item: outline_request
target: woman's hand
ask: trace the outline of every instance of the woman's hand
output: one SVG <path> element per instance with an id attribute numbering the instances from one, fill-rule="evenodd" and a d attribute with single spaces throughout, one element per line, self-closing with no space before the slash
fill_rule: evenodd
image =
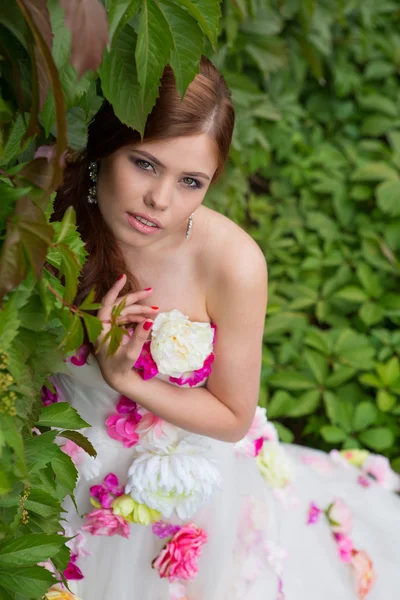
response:
<path id="1" fill-rule="evenodd" d="M 119 384 L 128 374 L 132 374 L 132 370 L 136 361 L 140 355 L 144 344 L 148 338 L 153 322 L 148 316 L 154 316 L 158 309 L 137 304 L 138 300 L 143 300 L 152 294 L 151 288 L 118 297 L 126 282 L 126 278 L 124 274 L 114 285 L 103 298 L 101 308 L 97 311 L 97 316 L 103 323 L 103 329 L 95 344 L 97 360 L 104 379 L 112 387 L 117 389 Z M 110 339 L 106 339 L 111 328 L 113 310 L 125 300 L 125 306 L 117 320 L 117 324 L 133 322 L 138 323 L 135 329 L 124 335 L 120 345 L 114 354 L 109 354 Z"/>

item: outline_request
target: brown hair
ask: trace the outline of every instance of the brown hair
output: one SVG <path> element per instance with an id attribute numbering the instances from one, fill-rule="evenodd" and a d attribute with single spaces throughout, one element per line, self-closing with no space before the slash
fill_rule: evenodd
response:
<path id="1" fill-rule="evenodd" d="M 51 220 L 58 221 L 62 219 L 67 208 L 72 205 L 76 211 L 77 227 L 88 251 L 88 258 L 82 270 L 79 289 L 74 303 L 79 304 L 94 285 L 96 290 L 96 300 L 100 301 L 121 273 L 127 273 L 128 281 L 122 293 L 126 293 L 136 287 L 136 282 L 127 269 L 122 255 L 96 204 L 88 204 L 87 199 L 90 182 L 88 168 L 90 162 L 97 162 L 113 153 L 124 146 L 141 141 L 140 134 L 120 121 L 115 115 L 111 105 L 106 101 L 89 124 L 87 146 L 81 153 L 69 159 L 65 170 L 63 183 L 54 201 L 54 210 Z M 200 71 L 188 88 L 182 102 L 178 93 L 172 69 L 167 65 L 162 76 L 158 99 L 147 121 L 144 133 L 144 140 L 156 140 L 183 135 L 191 135 L 208 132 L 215 142 L 218 156 L 218 166 L 214 180 L 220 175 L 229 152 L 234 122 L 234 114 L 229 90 L 223 77 L 212 63 L 203 56 L 200 63 Z"/>

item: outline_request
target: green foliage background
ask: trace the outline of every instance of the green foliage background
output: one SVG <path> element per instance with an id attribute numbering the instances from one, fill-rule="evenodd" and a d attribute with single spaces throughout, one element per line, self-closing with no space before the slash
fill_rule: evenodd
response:
<path id="1" fill-rule="evenodd" d="M 333 447 L 363 447 L 386 454 L 400 472 L 400 285 L 400 78 L 400 12 L 396 1 L 380 0 L 225 0 L 219 8 L 219 0 L 104 0 L 103 5 L 97 0 L 79 0 L 84 10 L 78 23 L 71 16 L 67 27 L 63 8 L 76 8 L 78 0 L 17 0 L 0 6 L 0 197 L 0 574 L 0 596 L 6 600 L 38 599 L 55 580 L 38 563 L 50 557 L 61 573 L 70 558 L 62 536 L 61 504 L 65 496 L 73 493 L 77 473 L 70 459 L 59 449 L 60 439 L 72 439 L 92 455 L 96 454 L 83 434 L 87 425 L 67 403 L 43 408 L 39 391 L 52 372 L 62 370 L 65 353 L 79 348 L 85 331 L 95 341 L 101 324 L 90 313 L 95 307 L 92 294 L 77 308 L 73 303 L 85 251 L 76 231 L 74 211 L 68 211 L 62 223 L 50 225 L 51 197 L 62 175 L 59 159 L 67 146 L 77 150 L 86 144 L 87 124 L 106 96 L 121 120 L 141 131 L 156 97 L 158 80 L 167 61 L 173 66 L 181 95 L 194 76 L 203 50 L 221 68 L 232 90 L 238 120 L 225 177 L 210 193 L 206 202 L 242 225 L 256 239 L 268 259 L 270 280 L 260 399 L 280 431 L 281 438 L 329 450 Z M 33 158 L 38 147 L 56 142 L 55 154 L 42 149 L 47 158 Z M 45 259 L 61 271 L 63 283 L 43 267 Z M 113 346 L 121 337 L 120 329 L 113 327 Z M 41 4 L 41 21 L 34 9 Z"/>
<path id="2" fill-rule="evenodd" d="M 261 396 L 260 402 L 267 406 L 269 418 L 277 421 L 282 438 L 326 449 L 362 447 L 389 455 L 395 468 L 400 471 L 400 364 L 400 288 L 399 284 L 400 216 L 400 12 L 396 1 L 275 1 L 265 2 L 226 2 L 218 52 L 214 58 L 232 88 L 238 120 L 227 176 L 209 200 L 210 204 L 242 224 L 264 250 L 269 266 L 269 306 L 266 324 Z"/>

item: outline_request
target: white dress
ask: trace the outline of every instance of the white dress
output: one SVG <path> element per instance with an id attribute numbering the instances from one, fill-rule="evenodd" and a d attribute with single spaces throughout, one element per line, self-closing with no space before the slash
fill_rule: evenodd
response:
<path id="1" fill-rule="evenodd" d="M 91 355 L 82 367 L 69 363 L 70 374 L 57 374 L 53 378 L 60 399 L 69 402 L 91 426 L 85 433 L 97 450 L 97 458 L 91 458 L 68 441 L 65 449 L 77 464 L 79 476 L 75 494 L 78 513 L 70 501 L 66 501 L 67 534 L 79 536 L 70 543 L 73 566 L 70 588 L 80 600 L 357 600 L 396 600 L 400 598 L 400 517 L 399 478 L 390 469 L 386 459 L 361 452 L 327 454 L 299 446 L 279 444 L 273 425 L 267 422 L 264 409 L 258 408 L 252 428 L 241 442 L 233 444 L 189 433 L 156 418 L 129 399 L 124 399 L 106 384 L 95 359 Z M 180 312 L 159 315 L 160 327 L 154 327 L 152 344 L 146 350 L 154 355 L 143 369 L 166 370 L 171 363 L 171 340 L 187 335 Z M 200 349 L 196 360 L 203 361 L 210 349 L 206 331 L 210 324 L 194 324 L 187 320 L 184 325 L 190 328 L 186 361 Z M 197 370 L 197 384 L 204 385 L 212 363 L 209 359 L 206 370 Z M 172 383 L 185 384 L 174 365 L 171 369 L 175 377 Z"/>

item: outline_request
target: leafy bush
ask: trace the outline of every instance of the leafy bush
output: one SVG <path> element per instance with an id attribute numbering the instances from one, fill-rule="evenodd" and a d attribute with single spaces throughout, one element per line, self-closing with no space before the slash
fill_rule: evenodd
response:
<path id="1" fill-rule="evenodd" d="M 155 101 L 160 77 L 167 62 L 173 67 L 179 91 L 183 93 L 197 71 L 206 35 L 215 45 L 219 13 L 218 0 L 130 0 L 105 0 L 105 7 L 97 0 L 17 0 L 0 6 L 0 116 L 1 120 L 0 195 L 0 460 L 0 597 L 5 600 L 22 600 L 42 597 L 55 580 L 51 573 L 37 564 L 50 558 L 61 575 L 70 559 L 63 535 L 61 504 L 66 496 L 73 494 L 77 476 L 74 464 L 61 448 L 68 439 L 95 456 L 95 450 L 80 431 L 89 425 L 65 401 L 44 407 L 40 396 L 50 396 L 55 391 L 47 377 L 65 369 L 64 356 L 82 345 L 85 329 L 90 340 L 95 341 L 101 329 L 101 322 L 90 313 L 97 308 L 92 291 L 79 307 L 74 305 L 79 273 L 87 255 L 78 234 L 73 209 L 67 211 L 62 223 L 49 223 L 52 207 L 51 198 L 62 178 L 62 158 L 67 146 L 76 149 L 85 145 L 87 124 L 106 96 L 121 120 L 142 132 L 147 116 Z M 113 326 L 111 347 L 122 338 L 122 329 Z M 45 260 L 60 271 L 61 281 L 44 267 Z"/>
<path id="2" fill-rule="evenodd" d="M 394 467 L 400 470 L 400 332 L 400 259 L 400 153 L 399 14 L 396 2 L 331 1 L 303 2 L 299 0 L 225 3 L 223 25 L 217 61 L 231 85 L 239 116 L 231 162 L 226 177 L 208 202 L 242 223 L 263 249 L 269 263 L 270 285 L 269 309 L 266 325 L 260 402 L 268 407 L 269 418 L 279 420 L 281 437 L 323 448 L 363 446 L 391 457 Z"/>

